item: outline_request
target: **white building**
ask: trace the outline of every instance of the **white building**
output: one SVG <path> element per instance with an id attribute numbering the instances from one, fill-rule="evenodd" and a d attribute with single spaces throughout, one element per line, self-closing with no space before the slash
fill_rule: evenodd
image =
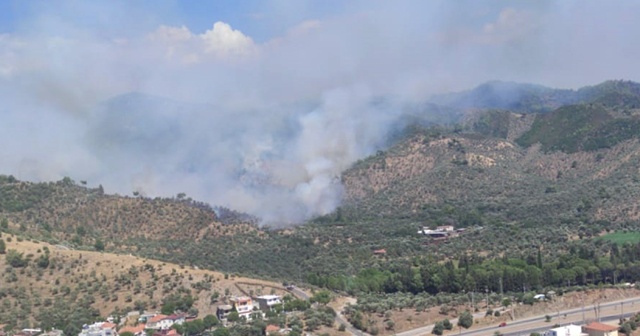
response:
<path id="1" fill-rule="evenodd" d="M 264 296 L 260 296 L 256 297 L 256 300 L 259 305 L 259 309 L 265 312 L 272 310 L 274 306 L 280 305 L 282 304 L 281 297 L 277 295 L 262 295 Z"/>
<path id="2" fill-rule="evenodd" d="M 244 317 L 248 320 L 252 319 L 250 316 L 253 311 L 254 306 L 251 298 L 246 296 L 231 298 L 230 301 L 240 317 Z"/>
<path id="3" fill-rule="evenodd" d="M 545 332 L 544 336 L 588 336 L 588 334 L 582 332 L 582 327 L 577 325 L 570 324 L 570 325 L 560 327 L 548 330 L 549 331 Z"/>
<path id="4" fill-rule="evenodd" d="M 108 322 L 97 322 L 91 325 L 83 325 L 82 331 L 80 332 L 79 336 L 117 336 L 118 334 L 116 330 L 116 325 L 112 323 Z"/>
<path id="5" fill-rule="evenodd" d="M 175 324 L 180 324 L 184 323 L 186 318 L 184 314 L 174 314 L 169 316 L 160 314 L 149 319 L 146 324 L 146 329 L 161 330 L 166 330 L 171 328 Z"/>

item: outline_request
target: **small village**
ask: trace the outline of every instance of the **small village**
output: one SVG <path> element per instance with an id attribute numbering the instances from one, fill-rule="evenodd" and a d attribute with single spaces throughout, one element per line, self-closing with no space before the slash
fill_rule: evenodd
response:
<path id="1" fill-rule="evenodd" d="M 143 312 L 133 311 L 124 316 L 110 316 L 106 320 L 83 326 L 82 330 L 77 336 L 181 336 L 190 332 L 181 327 L 186 324 L 193 323 L 202 324 L 207 330 L 215 330 L 215 327 L 224 327 L 257 319 L 262 320 L 271 312 L 281 313 L 283 309 L 283 301 L 281 295 L 261 295 L 253 298 L 248 296 L 235 296 L 228 299 L 229 304 L 217 305 L 216 316 L 210 315 L 206 316 L 203 320 L 199 320 L 197 316 L 190 316 L 185 313 L 176 313 L 169 315 L 162 314 L 158 312 Z M 64 336 L 63 330 L 56 330 L 44 331 L 40 329 L 24 329 L 13 334 L 13 336 Z M 264 335 L 285 335 L 291 332 L 291 328 L 282 328 L 278 325 L 267 324 L 264 331 Z M 0 325 L 0 336 L 8 335 L 2 329 L 4 325 Z"/>

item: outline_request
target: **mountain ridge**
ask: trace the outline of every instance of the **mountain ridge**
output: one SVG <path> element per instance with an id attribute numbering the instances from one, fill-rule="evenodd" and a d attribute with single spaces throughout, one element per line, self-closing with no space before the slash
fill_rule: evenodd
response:
<path id="1" fill-rule="evenodd" d="M 199 207 L 184 195 L 170 199 L 100 195 L 100 191 L 76 185 L 70 178 L 54 183 L 32 184 L 1 179 L 0 215 L 10 219 L 10 230 L 20 230 L 34 238 L 70 242 L 79 247 L 92 249 L 97 238 L 103 238 L 107 249 L 197 266 L 270 278 L 285 279 L 292 276 L 300 281 L 317 274 L 356 274 L 365 267 L 373 267 L 387 261 L 396 263 L 427 253 L 440 262 L 471 248 L 493 259 L 508 251 L 528 255 L 533 247 L 551 243 L 557 248 L 544 250 L 551 258 L 569 250 L 574 241 L 585 244 L 606 230 L 632 229 L 640 218 L 640 179 L 637 168 L 640 164 L 640 143 L 635 133 L 623 127 L 638 116 L 638 108 L 628 104 L 636 98 L 635 83 L 622 82 L 619 91 L 614 81 L 585 94 L 593 99 L 595 92 L 607 92 L 594 101 L 568 105 L 543 113 L 526 113 L 497 109 L 478 109 L 466 114 L 457 125 L 434 126 L 407 123 L 393 145 L 353 164 L 341 177 L 347 199 L 335 212 L 312 219 L 303 226 L 277 230 L 258 227 L 247 217 L 237 213 L 223 221 L 211 208 Z M 418 229 L 450 223 L 458 227 L 485 227 L 457 243 L 435 247 L 416 234 Z M 608 141 L 589 150 L 584 145 L 599 138 Z M 575 138 L 574 148 L 553 147 Z M 388 252 L 383 259 L 372 254 L 380 248 Z M 488 244 L 489 239 L 498 239 L 504 243 L 496 247 Z M 524 136 L 537 140 L 524 144 L 518 143 Z M 556 130 L 555 118 L 568 124 Z M 619 95 L 626 99 L 610 99 Z M 84 233 L 77 228 L 87 226 Z"/>

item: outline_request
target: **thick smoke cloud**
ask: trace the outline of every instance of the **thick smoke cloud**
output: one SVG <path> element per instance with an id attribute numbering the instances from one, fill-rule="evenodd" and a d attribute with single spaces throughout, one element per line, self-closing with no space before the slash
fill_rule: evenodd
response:
<path id="1" fill-rule="evenodd" d="M 640 24 L 633 16 L 640 8 L 634 1 L 612 4 L 571 1 L 519 3 L 489 2 L 353 2 L 334 12 L 307 19 L 314 8 L 301 1 L 293 11 L 280 1 L 266 2 L 263 13 L 253 13 L 254 21 L 281 15 L 281 22 L 295 22 L 284 32 L 260 40 L 212 15 L 210 27 L 200 32 L 150 11 L 169 12 L 172 6 L 163 4 L 146 8 L 129 8 L 129 2 L 41 3 L 14 31 L 0 32 L 0 91 L 2 124 L 0 172 L 29 180 L 55 180 L 66 176 L 103 185 L 106 191 L 128 194 L 135 190 L 150 196 L 171 196 L 184 191 L 190 197 L 258 215 L 271 225 L 284 225 L 333 211 L 341 203 L 340 173 L 356 161 L 382 148 L 406 105 L 421 102 L 431 94 L 463 89 L 494 79 L 532 82 L 558 87 L 575 87 L 615 78 L 638 79 L 638 67 Z M 306 13 L 296 21 L 296 13 Z"/>

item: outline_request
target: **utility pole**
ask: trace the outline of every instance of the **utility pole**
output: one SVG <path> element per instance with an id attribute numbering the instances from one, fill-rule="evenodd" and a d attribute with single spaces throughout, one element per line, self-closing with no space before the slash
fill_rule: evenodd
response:
<path id="1" fill-rule="evenodd" d="M 584 308 L 585 310 L 584 302 L 584 298 L 581 294 L 582 310 L 582 324 L 585 324 L 585 313 Z"/>
<path id="2" fill-rule="evenodd" d="M 621 302 L 621 314 L 620 319 L 621 321 L 624 317 L 624 310 L 623 306 L 624 302 Z"/>
<path id="3" fill-rule="evenodd" d="M 597 318 L 598 322 L 601 322 L 601 311 L 600 302 L 597 303 L 598 314 Z"/>
<path id="4" fill-rule="evenodd" d="M 489 294 L 488 288 L 485 288 L 486 296 L 486 303 L 488 309 L 489 307 L 489 296 L 488 292 Z"/>
<path id="5" fill-rule="evenodd" d="M 472 304 L 472 311 L 475 311 L 474 293 L 474 291 L 471 292 Z"/>

